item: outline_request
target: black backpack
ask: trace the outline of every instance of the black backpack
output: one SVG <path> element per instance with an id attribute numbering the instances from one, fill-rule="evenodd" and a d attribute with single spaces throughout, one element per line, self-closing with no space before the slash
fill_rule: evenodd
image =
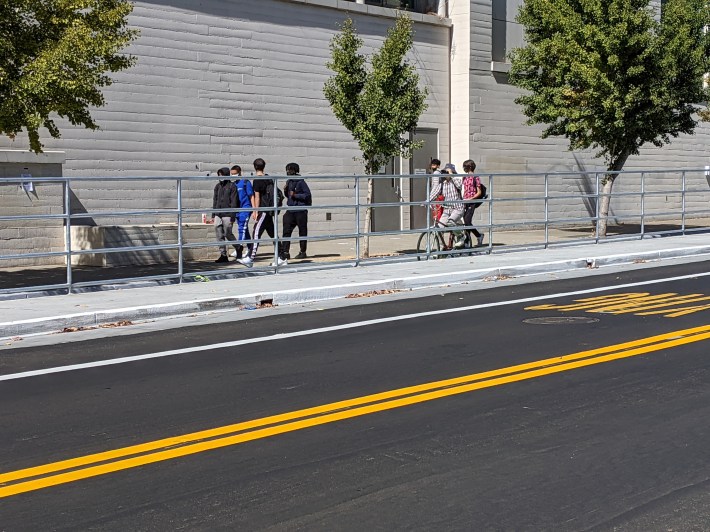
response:
<path id="1" fill-rule="evenodd" d="M 265 193 L 261 197 L 261 207 L 273 207 L 274 203 L 274 190 L 275 188 L 273 179 L 268 182 Z M 277 206 L 281 207 L 283 203 L 285 197 L 283 193 L 280 189 L 276 189 L 278 193 L 278 197 Z"/>
<path id="2" fill-rule="evenodd" d="M 479 199 L 487 199 L 488 195 L 487 191 L 487 187 L 481 182 L 480 184 L 480 188 L 482 193 Z"/>

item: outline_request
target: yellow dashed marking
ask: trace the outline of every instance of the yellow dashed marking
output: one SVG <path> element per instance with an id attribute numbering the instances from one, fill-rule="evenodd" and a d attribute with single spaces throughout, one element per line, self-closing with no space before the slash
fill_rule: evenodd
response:
<path id="1" fill-rule="evenodd" d="M 557 310 L 563 312 L 583 311 L 588 313 L 623 314 L 631 314 L 640 316 L 661 315 L 665 317 L 674 318 L 703 311 L 710 310 L 710 297 L 702 294 L 693 294 L 683 295 L 676 293 L 668 293 L 653 295 L 647 292 L 631 293 L 613 294 L 575 300 L 570 304 L 545 304 L 528 307 L 524 310 L 538 311 L 543 310 Z M 705 304 L 696 305 L 700 302 L 709 302 Z"/>

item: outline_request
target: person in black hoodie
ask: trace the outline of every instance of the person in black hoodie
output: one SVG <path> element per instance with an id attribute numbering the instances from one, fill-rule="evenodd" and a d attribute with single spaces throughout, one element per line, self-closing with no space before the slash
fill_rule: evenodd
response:
<path id="1" fill-rule="evenodd" d="M 225 209 L 235 209 L 237 206 L 237 194 L 236 189 L 230 179 L 230 170 L 227 166 L 218 170 L 217 175 L 221 178 L 214 188 L 212 221 L 215 226 L 216 237 L 218 241 L 237 241 L 233 233 L 233 224 L 235 220 L 234 212 L 214 212 Z M 225 263 L 230 261 L 227 255 L 226 246 L 220 246 L 220 257 L 214 262 L 219 263 Z M 234 245 L 236 251 L 238 246 Z"/>
<path id="2" fill-rule="evenodd" d="M 312 198 L 310 190 L 304 179 L 300 177 L 300 169 L 298 163 L 289 163 L 286 167 L 286 172 L 287 176 L 295 176 L 294 178 L 288 179 L 284 188 L 284 193 L 286 197 L 288 207 L 305 207 L 312 204 Z M 308 210 L 303 208 L 286 211 L 283 218 L 283 237 L 290 238 L 295 228 L 298 227 L 300 237 L 307 237 L 307 232 Z M 294 258 L 299 259 L 303 259 L 307 258 L 307 240 L 300 240 L 300 253 Z M 282 245 L 282 259 L 285 260 L 289 259 L 290 241 L 284 241 Z"/>

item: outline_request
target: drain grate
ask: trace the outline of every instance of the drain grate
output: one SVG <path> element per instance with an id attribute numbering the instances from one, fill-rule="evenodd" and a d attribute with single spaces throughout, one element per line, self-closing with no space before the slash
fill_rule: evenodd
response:
<path id="1" fill-rule="evenodd" d="M 541 325 L 564 325 L 587 324 L 599 322 L 599 319 L 591 317 L 558 316 L 553 317 L 547 317 L 531 318 L 523 320 L 523 323 Z"/>

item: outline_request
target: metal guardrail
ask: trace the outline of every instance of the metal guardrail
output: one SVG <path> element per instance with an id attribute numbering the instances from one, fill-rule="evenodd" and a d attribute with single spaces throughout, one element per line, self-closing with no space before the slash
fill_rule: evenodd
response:
<path id="1" fill-rule="evenodd" d="M 487 211 L 487 221 L 476 225 L 488 235 L 487 246 L 464 249 L 446 249 L 445 234 L 452 232 L 451 228 L 435 227 L 429 214 L 435 202 L 428 201 L 433 180 L 440 177 L 431 175 L 323 176 L 304 176 L 313 187 L 319 181 L 335 181 L 345 183 L 352 194 L 351 202 L 335 204 L 317 204 L 306 207 L 310 210 L 349 211 L 353 224 L 351 231 L 286 238 L 278 235 L 281 231 L 279 215 L 289 210 L 302 210 L 303 207 L 276 206 L 253 209 L 223 209 L 214 211 L 231 214 L 240 212 L 269 211 L 274 214 L 274 238 L 260 238 L 259 243 L 274 243 L 273 266 L 262 266 L 247 270 L 229 270 L 234 277 L 248 272 L 277 273 L 283 269 L 278 266 L 278 251 L 280 242 L 351 240 L 355 242 L 355 257 L 348 260 L 299 266 L 299 270 L 361 265 L 365 262 L 417 259 L 426 260 L 452 255 L 485 253 L 588 243 L 593 239 L 589 237 L 553 242 L 550 232 L 556 228 L 595 226 L 593 241 L 598 243 L 603 239 L 599 233 L 599 203 L 604 196 L 602 184 L 608 172 L 549 172 L 533 174 L 477 174 L 488 187 L 488 198 L 479 201 Z M 0 264 L 15 260 L 63 257 L 66 265 L 65 282 L 18 288 L 0 288 L 0 293 L 57 290 L 68 292 L 82 287 L 149 280 L 181 282 L 200 276 L 225 275 L 225 269 L 211 268 L 199 271 L 184 271 L 186 250 L 234 244 L 217 240 L 185 243 L 184 231 L 186 217 L 213 211 L 210 206 L 185 208 L 185 183 L 196 181 L 216 181 L 214 176 L 188 177 L 123 177 L 101 178 L 101 183 L 149 182 L 175 183 L 175 208 L 102 211 L 71 213 L 73 184 L 98 181 L 91 177 L 53 178 L 32 178 L 33 185 L 54 184 L 62 187 L 62 214 L 42 214 L 0 215 L 0 226 L 5 223 L 60 219 L 64 229 L 64 250 L 0 255 Z M 686 169 L 682 170 L 621 171 L 616 183 L 616 191 L 609 194 L 616 203 L 613 219 L 617 222 L 632 220 L 639 222 L 639 232 L 613 237 L 635 239 L 672 233 L 677 234 L 709 230 L 705 227 L 688 228 L 686 220 L 710 217 L 710 208 L 689 209 L 689 199 L 706 206 L 710 204 L 710 175 L 706 169 Z M 101 218 L 130 219 L 167 216 L 174 219 L 177 226 L 177 243 L 80 249 L 72 249 L 72 228 L 83 220 Z M 143 252 L 149 251 L 178 251 L 175 273 L 95 281 L 74 282 L 72 258 L 83 255 Z M 369 231 L 365 226 L 367 209 L 405 208 L 426 208 L 426 227 L 385 231 Z M 425 198 L 367 204 L 365 195 L 369 179 L 408 180 L 426 180 Z M 363 257 L 362 246 L 365 239 L 380 236 L 420 234 L 416 253 L 391 257 Z M 543 242 L 521 242 L 496 251 L 493 247 L 493 236 L 499 232 L 513 231 L 532 227 L 545 232 Z M 541 193 L 520 195 L 503 189 L 511 183 L 520 183 L 532 177 L 541 179 Z M 588 211 L 586 216 L 570 216 L 560 203 L 582 201 Z M 649 201 L 663 197 L 677 197 L 679 208 L 659 209 L 657 200 L 654 208 L 649 209 Z M 649 231 L 648 224 L 669 219 L 678 220 L 677 228 Z M 585 185 L 574 193 L 552 190 L 566 188 L 563 180 L 571 178 Z M 0 178 L 0 185 L 21 186 L 28 178 Z M 537 205 L 537 209 L 528 207 L 526 212 L 535 212 L 540 216 L 524 217 L 525 211 L 512 207 L 519 203 Z M 271 175 L 276 187 L 281 187 L 289 176 Z M 638 182 L 636 189 L 627 183 L 633 176 Z M 658 177 L 663 177 L 661 188 L 648 185 L 658 183 Z M 473 226 L 456 226 L 456 230 L 473 229 Z M 257 240 L 238 241 L 245 246 Z M 676 187 L 667 187 L 675 181 Z"/>

